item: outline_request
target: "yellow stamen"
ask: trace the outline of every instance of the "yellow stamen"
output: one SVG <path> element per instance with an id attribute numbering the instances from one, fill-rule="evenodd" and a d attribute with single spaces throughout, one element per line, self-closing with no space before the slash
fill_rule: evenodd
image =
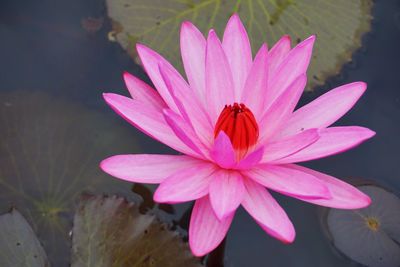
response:
<path id="1" fill-rule="evenodd" d="M 365 220 L 367 226 L 370 230 L 375 231 L 375 232 L 379 230 L 379 228 L 380 224 L 378 219 L 374 217 L 367 217 Z"/>

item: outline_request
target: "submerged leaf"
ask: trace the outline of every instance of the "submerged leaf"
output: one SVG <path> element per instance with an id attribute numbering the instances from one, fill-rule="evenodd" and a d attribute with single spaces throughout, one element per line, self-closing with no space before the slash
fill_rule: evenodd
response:
<path id="1" fill-rule="evenodd" d="M 74 219 L 73 234 L 72 261 L 72 267 L 89 266 L 97 267 L 152 266 L 175 267 L 183 266 L 181 267 L 201 266 L 198 260 L 192 256 L 187 246 L 178 234 L 167 229 L 166 226 L 157 221 L 154 216 L 140 214 L 138 207 L 122 198 L 115 197 L 93 196 L 83 196 Z"/>
<path id="2" fill-rule="evenodd" d="M 366 208 L 352 211 L 348 210 L 329 209 L 325 219 L 325 223 L 331 240 L 335 248 L 353 260 L 367 266 L 374 267 L 400 267 L 400 200 L 398 196 L 380 187 L 373 185 L 366 186 L 360 186 L 359 189 L 371 197 L 372 201 L 371 205 Z"/>
<path id="3" fill-rule="evenodd" d="M 37 233 L 48 254 L 50 262 L 55 266 L 67 266 L 69 259 L 70 238 L 68 234 L 71 228 L 76 198 L 85 190 L 93 192 L 120 192 L 124 190 L 129 193 L 130 184 L 118 181 L 103 173 L 98 166 L 100 161 L 107 155 L 128 152 L 134 153 L 138 151 L 132 133 L 126 128 L 121 127 L 105 114 L 87 109 L 83 106 L 64 99 L 57 98 L 40 92 L 18 91 L 7 93 L 1 93 L 0 115 L 0 207 L 4 212 L 14 205 L 28 220 Z"/>
<path id="4" fill-rule="evenodd" d="M 137 42 L 144 43 L 160 53 L 181 69 L 179 49 L 179 26 L 185 20 L 189 20 L 199 27 L 203 33 L 207 33 L 210 28 L 215 28 L 220 36 L 231 13 L 237 12 L 243 21 L 250 37 L 254 53 L 266 40 L 271 47 L 283 34 L 289 34 L 292 38 L 293 45 L 313 34 L 317 34 L 317 40 L 313 55 L 313 59 L 308 73 L 311 86 L 323 84 L 327 77 L 337 74 L 345 63 L 351 60 L 352 53 L 361 46 L 361 36 L 370 29 L 372 0 L 332 0 L 322 1 L 300 0 L 250 0 L 246 1 L 200 0 L 163 0 L 107 0 L 108 15 L 112 19 L 114 28 L 113 35 L 116 39 L 129 54 L 136 58 L 135 46 Z"/>
<path id="5" fill-rule="evenodd" d="M 0 266 L 21 267 L 25 266 L 34 267 L 45 267 L 49 265 L 46 254 L 31 227 L 24 218 L 17 210 L 14 209 L 9 212 L 0 216 Z"/>

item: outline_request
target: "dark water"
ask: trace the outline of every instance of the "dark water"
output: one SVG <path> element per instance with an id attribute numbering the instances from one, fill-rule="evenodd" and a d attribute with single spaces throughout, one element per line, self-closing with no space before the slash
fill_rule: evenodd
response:
<path id="1" fill-rule="evenodd" d="M 50 0 L 32 1 L 2 0 L 0 4 L 0 101 L 3 106 L 16 107 L 17 112 L 10 112 L 0 120 L 0 132 L 3 142 L 9 140 L 10 150 L 0 150 L 0 168 L 11 174 L 20 177 L 19 187 L 13 188 L 35 199 L 42 199 L 44 203 L 54 203 L 47 200 L 57 193 L 64 184 L 49 186 L 41 179 L 43 171 L 48 171 L 55 177 L 66 177 L 65 183 L 74 185 L 71 192 L 59 203 L 55 201 L 54 207 L 66 212 L 56 212 L 63 229 L 69 229 L 71 216 L 69 212 L 82 188 L 92 191 L 124 194 L 129 197 L 130 185 L 101 174 L 97 168 L 97 162 L 108 155 L 127 153 L 175 153 L 168 148 L 148 138 L 131 127 L 109 109 L 102 100 L 101 93 L 106 91 L 126 94 L 121 74 L 124 69 L 146 80 L 145 75 L 116 43 L 107 41 L 107 33 L 111 27 L 106 17 L 100 30 L 92 35 L 82 28 L 81 20 L 90 17 L 99 18 L 104 17 L 105 11 L 103 1 L 91 0 L 81 1 L 77 0 L 59 1 Z M 373 30 L 364 37 L 363 48 L 355 54 L 353 63 L 346 65 L 340 77 L 332 78 L 326 86 L 303 96 L 302 103 L 306 103 L 328 90 L 344 83 L 360 80 L 369 83 L 367 92 L 352 111 L 339 121 L 339 125 L 362 125 L 377 131 L 377 136 L 361 146 L 346 153 L 306 164 L 313 168 L 343 178 L 359 178 L 371 180 L 398 192 L 400 188 L 399 176 L 400 124 L 400 0 L 377 0 L 373 9 Z M 356 266 L 335 253 L 324 235 L 319 222 L 319 208 L 287 197 L 276 196 L 286 211 L 297 229 L 297 238 L 293 245 L 284 245 L 265 234 L 243 210 L 238 211 L 228 236 L 226 247 L 226 266 Z M 45 158 L 32 162 L 37 168 L 39 183 L 32 183 L 31 173 L 34 168 L 25 170 L 24 162 L 35 156 L 37 140 L 33 138 L 34 133 L 57 144 L 58 153 L 51 168 L 47 166 Z M 52 242 L 58 243 L 60 235 L 68 241 L 67 232 L 49 234 L 40 223 L 35 226 L 45 246 L 51 248 L 49 254 L 55 266 L 66 266 L 68 261 L 68 244 L 54 247 Z M 52 212 L 40 213 L 41 209 L 2 186 L 1 212 L 5 212 L 12 204 L 25 210 L 25 216 L 34 221 L 38 213 L 46 216 Z M 91 157 L 83 171 L 84 177 L 96 177 L 96 187 L 89 178 L 72 182 L 78 171 L 63 175 L 60 167 L 75 170 L 82 160 L 77 159 L 66 166 L 61 164 L 69 153 L 84 154 L 96 148 L 95 155 Z M 68 152 L 68 141 L 70 135 L 75 136 L 82 148 Z M 49 130 L 57 132 L 65 126 L 65 139 L 53 140 Z M 178 205 L 176 218 L 180 217 L 189 205 Z M 16 165 L 3 158 L 11 158 L 7 152 L 16 157 Z M 15 132 L 24 139 L 19 143 L 9 136 L 15 137 Z M 51 148 L 39 146 L 45 152 Z M 18 176 L 15 166 L 22 171 Z M 22 156 L 28 159 L 19 161 Z"/>

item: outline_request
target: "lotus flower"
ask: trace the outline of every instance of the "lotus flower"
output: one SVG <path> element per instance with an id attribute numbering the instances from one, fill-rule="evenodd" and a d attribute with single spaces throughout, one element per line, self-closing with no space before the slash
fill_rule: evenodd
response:
<path id="1" fill-rule="evenodd" d="M 157 91 L 142 81 L 127 73 L 123 76 L 132 98 L 110 93 L 103 94 L 106 102 L 120 115 L 134 126 L 151 137 L 183 154 L 179 155 L 160 155 L 150 154 L 113 156 L 101 162 L 101 168 L 107 173 L 120 179 L 137 183 L 160 184 L 154 194 L 154 201 L 162 203 L 177 203 L 195 200 L 189 227 L 189 244 L 194 255 L 201 256 L 210 252 L 224 239 L 237 208 L 241 205 L 268 234 L 286 243 L 293 242 L 296 232 L 286 213 L 269 192 L 270 190 L 318 205 L 343 209 L 358 209 L 369 205 L 370 198 L 354 187 L 331 176 L 294 164 L 333 155 L 351 148 L 372 137 L 375 133 L 369 129 L 357 126 L 329 127 L 349 110 L 366 90 L 366 83 L 356 82 L 335 88 L 307 105 L 294 110 L 306 84 L 306 71 L 310 61 L 315 37 L 311 36 L 291 49 L 289 36 L 283 36 L 269 51 L 266 44 L 262 45 L 253 60 L 248 36 L 238 16 L 233 14 L 228 23 L 221 42 L 214 30 L 210 30 L 206 40 L 194 25 L 187 21 L 182 24 L 180 36 L 180 47 L 187 81 L 160 55 L 143 45 L 137 44 L 137 52 L 146 71 Z"/>

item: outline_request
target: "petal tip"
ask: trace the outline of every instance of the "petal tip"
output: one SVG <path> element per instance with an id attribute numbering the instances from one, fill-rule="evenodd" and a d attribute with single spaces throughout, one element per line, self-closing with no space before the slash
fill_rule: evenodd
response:
<path id="1" fill-rule="evenodd" d="M 104 93 L 102 94 L 104 101 L 105 99 L 106 103 L 112 107 L 114 107 L 116 101 L 118 101 L 118 99 L 122 97 L 127 98 L 127 97 L 113 93 Z M 130 100 L 132 100 L 131 98 Z"/>
<path id="2" fill-rule="evenodd" d="M 290 244 L 294 242 L 296 238 L 296 232 L 293 225 L 292 224 L 292 229 L 290 233 L 290 234 L 283 239 L 280 240 L 285 244 Z"/>
<path id="3" fill-rule="evenodd" d="M 300 43 L 299 42 L 298 47 L 308 47 L 312 48 L 314 44 L 316 39 L 316 35 L 312 35 L 306 39 Z"/>
<path id="4" fill-rule="evenodd" d="M 191 22 L 187 20 L 185 21 L 183 21 L 181 25 L 181 29 L 180 30 L 182 35 L 182 32 L 189 30 L 189 31 L 193 30 L 197 30 L 196 26 Z"/>
<path id="5" fill-rule="evenodd" d="M 376 134 L 376 132 L 372 130 L 368 129 L 369 134 L 368 132 L 368 138 L 371 138 L 375 136 Z"/>
<path id="6" fill-rule="evenodd" d="M 289 34 L 286 34 L 281 37 L 283 39 L 281 40 L 289 41 L 290 43 L 291 39 L 291 38 Z"/>
<path id="7" fill-rule="evenodd" d="M 314 34 L 310 36 L 306 39 L 306 40 L 314 42 L 316 40 L 317 36 Z"/>
<path id="8" fill-rule="evenodd" d="M 99 168 L 103 171 L 107 173 L 108 173 L 107 168 L 107 164 L 110 158 L 105 158 L 107 159 L 103 159 L 99 164 Z"/>
<path id="9" fill-rule="evenodd" d="M 363 140 L 366 140 L 371 138 L 375 136 L 376 134 L 376 132 L 368 128 L 363 127 L 359 127 L 359 128 L 362 133 L 361 133 L 363 137 Z"/>
<path id="10" fill-rule="evenodd" d="M 288 245 L 292 244 L 293 243 L 295 239 L 295 234 L 292 239 L 292 237 L 288 239 L 284 239 L 280 240 L 283 244 Z"/>
<path id="11" fill-rule="evenodd" d="M 240 17 L 237 12 L 235 12 L 231 15 L 230 19 L 236 18 L 234 19 L 240 19 Z"/>
<path id="12" fill-rule="evenodd" d="M 361 207 L 363 208 L 367 207 L 372 203 L 372 199 L 367 195 L 365 195 L 365 205 Z"/>
<path id="13" fill-rule="evenodd" d="M 128 72 L 127 71 L 123 71 L 123 75 L 122 73 L 123 79 L 127 87 L 129 88 L 128 86 L 128 82 L 129 82 L 134 79 L 134 76 Z"/>
<path id="14" fill-rule="evenodd" d="M 226 219 L 233 214 L 236 210 L 237 209 L 225 211 L 221 212 L 223 211 L 218 211 L 213 207 L 214 212 L 219 221 L 222 221 Z"/>
<path id="15" fill-rule="evenodd" d="M 146 49 L 147 47 L 144 45 L 140 43 L 136 43 L 136 49 L 138 52 L 138 53 L 142 50 Z"/>
<path id="16" fill-rule="evenodd" d="M 267 230 L 267 233 L 271 235 L 278 240 L 284 244 L 290 244 L 294 242 L 296 237 L 296 232 L 292 223 L 291 225 L 287 227 L 290 227 L 289 233 L 283 234 L 279 234 L 272 232 L 268 232 Z"/>
<path id="17" fill-rule="evenodd" d="M 236 24 L 240 27 L 243 27 L 243 24 L 238 13 L 235 12 L 235 14 L 234 12 L 228 21 L 227 25 L 231 25 L 229 24 L 234 23 Z"/>
<path id="18" fill-rule="evenodd" d="M 114 175 L 115 167 L 115 163 L 119 163 L 115 161 L 117 160 L 118 162 L 118 155 L 115 155 L 102 160 L 99 164 L 100 169 L 104 172 L 112 176 L 117 177 Z"/>
<path id="19" fill-rule="evenodd" d="M 353 201 L 354 199 L 354 203 L 352 203 L 353 205 L 342 207 L 344 209 L 348 209 L 352 210 L 357 209 L 361 209 L 366 208 L 371 205 L 372 201 L 372 200 L 368 195 L 363 192 L 359 190 L 358 191 L 358 195 L 355 195 Z"/>
<path id="20" fill-rule="evenodd" d="M 215 43 L 216 42 L 220 43 L 220 40 L 215 30 L 214 29 L 210 29 L 208 33 L 207 44 L 207 46 L 210 42 L 211 41 Z"/>
<path id="21" fill-rule="evenodd" d="M 281 37 L 275 44 L 275 46 L 282 46 L 284 45 L 289 47 L 289 51 L 290 49 L 291 43 L 291 39 L 290 35 L 286 34 L 282 36 Z"/>
<path id="22" fill-rule="evenodd" d="M 356 81 L 358 82 L 354 82 L 349 84 L 347 84 L 352 86 L 352 87 L 347 89 L 352 90 L 354 90 L 352 91 L 360 96 L 366 91 L 367 87 L 367 83 L 366 83 L 362 81 Z"/>
<path id="23" fill-rule="evenodd" d="M 152 50 L 148 47 L 145 45 L 140 43 L 136 43 L 136 49 L 138 54 L 141 60 L 142 58 L 143 57 L 147 55 L 145 54 L 150 54 L 150 55 L 154 54 L 153 50 Z"/>
<path id="24" fill-rule="evenodd" d="M 268 53 L 268 47 L 267 43 L 263 43 L 260 48 L 260 52 L 261 51 L 264 53 Z"/>
<path id="25" fill-rule="evenodd" d="M 367 89 L 367 83 L 362 81 L 357 82 L 360 83 L 362 88 L 365 90 Z"/>
<path id="26" fill-rule="evenodd" d="M 186 27 L 190 27 L 194 25 L 190 22 L 191 21 L 186 20 L 182 22 L 181 26 L 182 28 Z"/>
<path id="27" fill-rule="evenodd" d="M 136 45 L 136 47 L 142 49 L 142 48 L 146 48 L 148 47 L 144 44 L 137 42 Z"/>
<path id="28" fill-rule="evenodd" d="M 154 191 L 153 198 L 154 202 L 159 203 L 166 203 L 167 201 L 163 195 L 163 193 L 159 191 L 162 191 L 158 189 L 160 189 L 160 185 L 155 192 Z"/>
<path id="29" fill-rule="evenodd" d="M 114 94 L 112 93 L 102 93 L 103 98 L 108 104 L 108 102 L 112 96 Z"/>
<path id="30" fill-rule="evenodd" d="M 206 250 L 202 248 L 197 247 L 195 243 L 194 243 L 190 237 L 189 238 L 189 244 L 192 254 L 196 257 L 202 257 L 204 256 L 213 250 L 213 249 Z"/>

